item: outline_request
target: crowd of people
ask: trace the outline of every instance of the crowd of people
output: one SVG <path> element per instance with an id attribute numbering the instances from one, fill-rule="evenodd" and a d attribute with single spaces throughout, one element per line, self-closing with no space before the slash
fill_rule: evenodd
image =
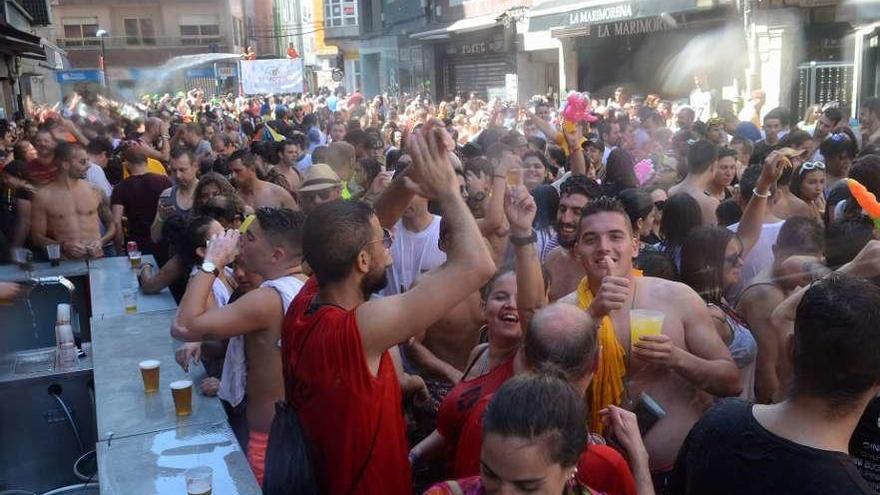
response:
<path id="1" fill-rule="evenodd" d="M 152 294 L 169 287 L 179 305 L 171 334 L 182 343 L 175 356 L 181 367 L 205 366 L 200 393 L 219 396 L 264 493 L 374 494 L 603 493 L 612 495 L 774 493 L 874 493 L 880 486 L 880 360 L 880 246 L 873 217 L 850 193 L 850 179 L 880 195 L 880 98 L 862 100 L 858 117 L 837 103 L 814 109 L 799 123 L 785 107 L 764 111 L 761 91 L 740 112 L 721 101 L 712 111 L 618 88 L 607 102 L 592 100 L 590 118 L 564 126 L 561 108 L 540 96 L 518 106 L 467 94 L 436 103 L 426 96 L 365 98 L 360 92 L 249 97 L 207 96 L 200 90 L 147 97 L 126 105 L 97 95 L 76 95 L 53 107 L 33 107 L 18 119 L 0 121 L 0 262 L 26 247 L 42 260 L 49 245 L 59 245 L 66 260 L 125 255 L 130 242 L 159 261 L 137 269 L 141 291 Z M 656 333 L 635 333 L 638 310 L 661 316 Z M 0 283 L 0 299 L 15 298 L 23 287 Z"/>

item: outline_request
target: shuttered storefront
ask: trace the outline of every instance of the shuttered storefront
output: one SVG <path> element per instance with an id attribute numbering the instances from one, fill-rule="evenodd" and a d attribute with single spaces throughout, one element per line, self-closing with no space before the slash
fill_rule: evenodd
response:
<path id="1" fill-rule="evenodd" d="M 447 93 L 446 97 L 450 99 L 459 93 L 465 95 L 474 92 L 484 99 L 488 97 L 494 88 L 505 89 L 505 74 L 512 72 L 507 55 L 503 53 L 490 54 L 454 57 L 447 57 L 444 67 L 444 78 L 446 82 Z"/>

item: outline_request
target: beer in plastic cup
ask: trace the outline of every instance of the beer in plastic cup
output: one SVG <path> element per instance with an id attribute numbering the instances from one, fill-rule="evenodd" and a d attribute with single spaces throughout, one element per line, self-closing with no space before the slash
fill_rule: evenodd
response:
<path id="1" fill-rule="evenodd" d="M 192 413 L 192 388 L 193 382 L 189 380 L 179 380 L 171 383 L 170 386 L 177 416 L 186 416 Z"/>
<path id="2" fill-rule="evenodd" d="M 523 185 L 522 168 L 512 168 L 507 171 L 507 185 L 513 187 Z"/>
<path id="3" fill-rule="evenodd" d="M 137 307 L 138 289 L 124 289 L 122 293 L 124 308 L 126 313 L 131 314 L 137 313 Z"/>
<path id="4" fill-rule="evenodd" d="M 213 469 L 207 466 L 198 466 L 187 470 L 184 474 L 186 482 L 187 494 L 190 495 L 211 495 L 212 489 L 212 479 Z"/>
<path id="5" fill-rule="evenodd" d="M 659 311 L 639 309 L 632 309 L 630 313 L 631 346 L 640 341 L 643 336 L 657 336 L 661 334 L 664 317 L 664 313 Z"/>
<path id="6" fill-rule="evenodd" d="M 142 253 L 139 251 L 133 251 L 129 253 L 130 265 L 132 269 L 140 268 L 142 259 Z"/>
<path id="7" fill-rule="evenodd" d="M 141 372 L 144 385 L 145 392 L 155 392 L 159 390 L 160 361 L 156 360 L 144 360 L 139 363 L 139 367 Z"/>

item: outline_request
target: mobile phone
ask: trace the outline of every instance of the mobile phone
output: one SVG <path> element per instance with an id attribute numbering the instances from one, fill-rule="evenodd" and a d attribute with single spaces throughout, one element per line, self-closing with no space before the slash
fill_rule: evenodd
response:
<path id="1" fill-rule="evenodd" d="M 637 416 L 637 422 L 640 432 L 644 437 L 656 424 L 661 419 L 666 416 L 666 412 L 659 403 L 646 393 L 640 393 L 638 401 L 633 409 L 633 413 Z"/>

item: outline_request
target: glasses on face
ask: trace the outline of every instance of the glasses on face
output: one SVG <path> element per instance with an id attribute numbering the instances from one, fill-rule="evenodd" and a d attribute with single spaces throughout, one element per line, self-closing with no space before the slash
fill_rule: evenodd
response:
<path id="1" fill-rule="evenodd" d="M 375 242 L 382 242 L 383 247 L 386 249 L 390 249 L 393 243 L 393 235 L 389 229 L 383 228 L 383 239 L 376 239 L 366 242 L 365 246 Z"/>
<path id="2" fill-rule="evenodd" d="M 316 191 L 307 192 L 303 193 L 304 196 L 313 200 L 316 198 L 320 198 L 321 200 L 326 201 L 330 199 L 331 195 L 334 190 L 334 187 L 329 189 L 325 189 Z"/>

